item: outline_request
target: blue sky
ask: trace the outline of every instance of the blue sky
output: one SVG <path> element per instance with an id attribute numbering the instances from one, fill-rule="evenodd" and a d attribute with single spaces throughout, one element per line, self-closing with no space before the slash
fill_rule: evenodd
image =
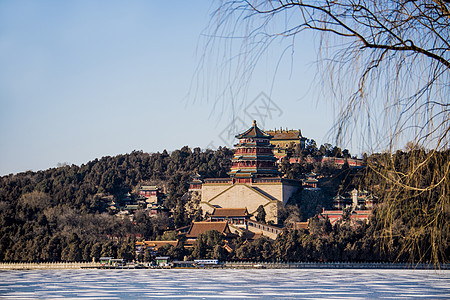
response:
<path id="1" fill-rule="evenodd" d="M 185 145 L 204 148 L 234 143 L 227 136 L 229 125 L 236 119 L 237 127 L 250 126 L 254 117 L 264 129 L 282 128 L 301 129 L 304 136 L 315 139 L 319 144 L 329 141 L 328 134 L 333 122 L 333 111 L 328 101 L 316 101 L 313 81 L 316 75 L 312 63 L 315 57 L 313 44 L 308 38 L 296 43 L 296 59 L 285 58 L 279 60 L 283 45 L 275 46 L 261 61 L 254 73 L 245 95 L 235 100 L 234 108 L 211 97 L 218 87 L 209 79 L 222 78 L 214 71 L 218 68 L 210 61 L 206 61 L 207 75 L 195 76 L 196 68 L 204 51 L 202 42 L 215 4 L 205 1 L 24 1 L 2 0 L 0 7 L 0 175 L 54 167 L 59 163 L 67 162 L 79 165 L 95 158 L 141 150 L 148 152 L 177 149 Z M 265 117 L 251 115 L 265 101 L 274 105 Z M 214 92 L 192 94 L 193 90 L 207 90 Z M 203 82 L 200 87 L 196 82 L 198 78 Z"/>

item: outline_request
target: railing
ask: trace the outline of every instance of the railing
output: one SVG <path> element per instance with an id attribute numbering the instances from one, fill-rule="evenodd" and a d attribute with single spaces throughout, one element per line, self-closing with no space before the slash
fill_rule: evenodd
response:
<path id="1" fill-rule="evenodd" d="M 229 178 L 215 178 L 211 179 L 205 179 L 204 182 L 205 184 L 212 183 L 230 183 L 233 181 Z"/>
<path id="2" fill-rule="evenodd" d="M 276 178 L 256 178 L 254 181 L 254 183 L 272 183 L 276 182 L 277 183 L 282 181 L 282 179 L 280 178 L 274 177 Z"/>
<path id="3" fill-rule="evenodd" d="M 260 223 L 253 221 L 247 221 L 247 225 L 261 230 L 264 231 L 277 234 L 280 234 L 283 230 L 279 228 L 265 224 Z"/>

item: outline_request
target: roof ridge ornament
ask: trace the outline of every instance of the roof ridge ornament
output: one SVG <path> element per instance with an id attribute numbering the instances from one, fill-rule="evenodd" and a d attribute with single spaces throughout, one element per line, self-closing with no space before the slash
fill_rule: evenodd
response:
<path id="1" fill-rule="evenodd" d="M 270 135 L 265 132 L 259 128 L 258 128 L 256 120 L 253 120 L 253 126 L 244 132 L 235 136 L 239 139 L 248 138 L 260 138 L 271 139 L 273 136 Z"/>

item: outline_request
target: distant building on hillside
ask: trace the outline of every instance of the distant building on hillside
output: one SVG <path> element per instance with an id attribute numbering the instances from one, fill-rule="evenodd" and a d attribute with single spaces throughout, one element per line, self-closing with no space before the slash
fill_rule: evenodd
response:
<path id="1" fill-rule="evenodd" d="M 308 190 L 320 190 L 320 188 L 318 188 L 318 183 L 317 174 L 313 172 L 306 174 L 306 179 L 302 180 L 304 188 Z"/>
<path id="2" fill-rule="evenodd" d="M 220 222 L 193 222 L 186 234 L 185 248 L 193 247 L 193 246 L 198 237 L 205 232 L 214 230 L 223 236 L 226 240 L 231 238 L 235 238 L 237 236 L 232 233 L 228 225 L 228 221 L 224 221 Z"/>
<path id="3" fill-rule="evenodd" d="M 136 241 L 135 246 L 136 256 L 143 255 L 145 251 L 145 250 L 149 250 L 152 255 L 156 255 L 158 253 L 158 249 L 164 246 L 169 245 L 176 247 L 180 244 L 178 240 L 168 241 L 155 241 L 149 240 L 151 241 Z"/>
<path id="4" fill-rule="evenodd" d="M 290 130 L 278 129 L 272 130 L 266 131 L 266 133 L 274 137 L 269 141 L 274 147 L 274 154 L 277 158 L 281 158 L 287 155 L 287 150 L 291 147 L 295 147 L 299 145 L 304 148 L 307 139 L 302 136 L 301 130 Z"/>
<path id="5" fill-rule="evenodd" d="M 201 192 L 202 186 L 202 176 L 197 173 L 191 177 L 191 181 L 189 183 L 189 192 Z"/>
<path id="6" fill-rule="evenodd" d="M 337 166 L 341 167 L 345 165 L 347 163 L 350 168 L 360 168 L 365 166 L 364 162 L 362 159 L 350 158 L 346 158 L 328 157 L 324 156 L 316 157 L 309 156 L 305 158 L 304 158 L 307 163 L 311 164 L 314 163 L 328 164 Z M 302 162 L 303 158 L 297 157 L 291 157 L 289 160 L 290 163 L 300 163 Z"/>
<path id="7" fill-rule="evenodd" d="M 227 221 L 228 223 L 233 224 L 239 226 L 245 226 L 246 222 L 250 217 L 251 216 L 248 212 L 246 208 L 215 208 L 212 213 L 209 219 L 213 222 L 223 221 Z"/>
<path id="8" fill-rule="evenodd" d="M 342 209 L 351 207 L 356 210 L 368 210 L 373 209 L 374 204 L 378 203 L 378 198 L 371 193 L 367 191 L 359 191 L 355 188 L 350 195 L 346 196 L 338 195 L 333 198 L 333 207 L 336 209 Z"/>
<path id="9" fill-rule="evenodd" d="M 112 200 L 109 204 L 109 208 L 111 212 L 115 212 L 117 216 L 123 219 L 126 218 L 133 220 L 134 213 L 138 210 L 143 210 L 147 212 L 150 216 L 154 216 L 162 214 L 169 216 L 171 211 L 165 207 L 162 202 L 165 196 L 157 186 L 144 186 L 139 187 L 138 192 L 138 197 L 135 199 L 130 193 L 124 194 L 118 203 Z"/>
<path id="10" fill-rule="evenodd" d="M 147 203 L 159 203 L 160 197 L 161 199 L 162 194 L 160 190 L 157 186 L 141 186 L 138 191 L 139 193 L 139 197 L 144 198 Z"/>
<path id="11" fill-rule="evenodd" d="M 333 205 L 336 210 L 324 210 L 319 216 L 324 218 L 328 218 L 332 225 L 338 221 L 342 219 L 347 217 L 351 222 L 359 221 L 361 222 L 368 221 L 372 214 L 372 210 L 374 206 L 378 202 L 378 198 L 371 193 L 364 191 L 358 191 L 357 189 L 353 189 L 349 196 L 336 195 L 333 199 Z"/>
<path id="12" fill-rule="evenodd" d="M 150 216 L 164 215 L 169 217 L 171 214 L 171 213 L 170 209 L 166 208 L 164 205 L 155 203 L 151 203 L 147 205 L 147 210 Z"/>
<path id="13" fill-rule="evenodd" d="M 372 214 L 372 210 L 352 210 L 354 211 L 349 211 L 348 217 L 351 223 L 357 224 L 357 222 L 367 222 Z M 319 213 L 319 218 L 327 218 L 329 219 L 331 224 L 333 225 L 338 221 L 344 218 L 346 213 L 345 210 L 323 210 L 323 211 L 320 215 Z"/>

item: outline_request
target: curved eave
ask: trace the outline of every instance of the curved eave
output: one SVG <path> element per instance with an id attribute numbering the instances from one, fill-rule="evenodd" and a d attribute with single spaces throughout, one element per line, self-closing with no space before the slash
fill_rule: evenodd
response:
<path id="1" fill-rule="evenodd" d="M 239 139 L 250 138 L 261 138 L 270 139 L 274 138 L 270 135 L 266 134 L 258 128 L 258 131 L 260 131 L 260 133 L 251 133 L 252 130 L 253 132 L 253 128 L 251 128 L 244 133 L 234 136 Z"/>
<path id="2" fill-rule="evenodd" d="M 234 145 L 234 147 L 239 148 L 250 147 L 267 148 L 272 148 L 276 147 L 272 144 L 268 143 L 238 143 Z"/>
<path id="3" fill-rule="evenodd" d="M 273 156 L 245 156 L 239 155 L 241 156 L 236 156 L 231 159 L 233 161 L 243 160 L 248 161 L 248 160 L 253 161 L 277 161 L 277 158 Z"/>
<path id="4" fill-rule="evenodd" d="M 253 121 L 253 125 L 248 130 L 241 134 L 236 135 L 236 138 L 240 139 L 245 138 L 264 138 L 269 139 L 273 138 L 273 136 L 266 133 L 257 127 L 259 126 L 256 125 L 256 121 Z"/>

